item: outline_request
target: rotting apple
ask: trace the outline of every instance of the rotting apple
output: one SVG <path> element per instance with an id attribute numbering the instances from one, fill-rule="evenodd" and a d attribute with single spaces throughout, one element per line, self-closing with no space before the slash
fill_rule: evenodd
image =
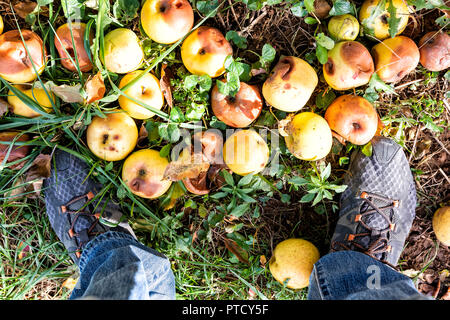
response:
<path id="1" fill-rule="evenodd" d="M 386 39 L 372 48 L 372 53 L 375 63 L 375 71 L 382 80 L 387 83 L 394 83 L 399 81 L 402 79 L 416 68 L 419 62 L 420 57 L 420 53 L 418 48 L 414 41 L 407 37 L 403 36 L 398 36 L 396 37 Z"/>
<path id="2" fill-rule="evenodd" d="M 313 13 L 316 17 L 320 19 L 324 19 L 328 16 L 331 9 L 331 7 L 329 3 L 325 0 L 314 0 L 314 5 L 313 3 L 314 8 Z"/>
<path id="3" fill-rule="evenodd" d="M 440 242 L 446 246 L 450 246 L 450 206 L 446 206 L 438 209 L 434 214 L 432 220 L 432 226 L 436 237 Z"/>
<path id="4" fill-rule="evenodd" d="M 124 112 L 116 109 L 113 113 L 108 113 L 105 118 L 97 116 L 93 118 L 91 124 L 88 125 L 86 136 L 89 149 L 98 157 L 107 161 L 116 161 L 124 159 L 136 146 L 138 137 L 138 130 L 136 124 L 133 119 Z"/>
<path id="5" fill-rule="evenodd" d="M 262 92 L 267 103 L 277 109 L 287 112 L 295 112 L 301 109 L 307 103 L 318 83 L 318 79 L 316 71 L 305 61 L 299 58 L 291 56 L 287 56 L 281 58 L 272 71 L 263 85 Z"/>
<path id="6" fill-rule="evenodd" d="M 362 5 L 359 14 L 359 20 L 366 35 L 374 37 L 380 40 L 383 40 L 391 36 L 389 30 L 390 28 L 389 22 L 390 14 L 388 10 L 391 1 L 380 0 L 366 0 Z M 397 23 L 397 31 L 396 36 L 402 33 L 406 27 L 408 22 L 410 12 L 406 0 L 392 0 L 392 5 L 394 6 L 396 14 L 395 18 L 400 20 Z M 383 2 L 385 3 L 384 8 L 383 7 Z"/>
<path id="7" fill-rule="evenodd" d="M 153 41 L 164 44 L 171 44 L 181 39 L 192 29 L 194 21 L 194 12 L 188 0 L 146 0 L 141 11 L 141 25 L 145 32 Z"/>
<path id="8" fill-rule="evenodd" d="M 334 16 L 329 20 L 328 25 L 328 30 L 330 34 L 335 40 L 340 41 L 351 41 L 356 39 L 359 33 L 359 23 L 357 19 L 353 16 L 349 14 L 343 14 L 345 15 Z"/>
<path id="9" fill-rule="evenodd" d="M 54 94 L 49 90 L 45 91 L 43 88 L 33 87 L 27 84 L 21 85 L 14 85 L 14 87 L 33 100 L 42 107 L 45 112 L 48 113 L 53 112 L 53 106 L 56 101 Z M 41 114 L 30 107 L 18 97 L 10 90 L 8 94 L 7 101 L 11 105 L 13 113 L 24 117 L 31 118 L 41 116 Z"/>
<path id="10" fill-rule="evenodd" d="M 131 86 L 123 91 L 126 95 L 134 99 L 158 110 L 162 108 L 164 104 L 164 96 L 160 86 L 160 82 L 152 73 L 147 73 Z M 128 113 L 132 118 L 139 119 L 147 119 L 153 117 L 154 113 L 142 105 L 130 99 L 123 95 L 121 95 L 118 99 L 120 107 Z M 122 88 L 132 81 L 138 76 L 142 74 L 142 69 L 126 74 L 121 80 L 119 86 L 120 90 Z"/>
<path id="11" fill-rule="evenodd" d="M 19 160 L 27 156 L 31 150 L 31 147 L 28 145 L 18 145 L 14 144 L 10 150 L 10 145 L 6 144 L 0 144 L 0 163 L 4 163 L 3 162 L 9 151 L 8 160 L 5 162 L 8 164 Z M 12 142 L 15 138 L 15 142 L 25 142 L 30 140 L 30 138 L 27 134 L 23 134 L 19 132 L 11 131 L 7 131 L 3 132 L 0 132 L 0 141 L 7 142 Z M 26 161 L 22 161 L 9 166 L 9 168 L 14 169 L 19 169 L 23 167 Z"/>
<path id="12" fill-rule="evenodd" d="M 234 53 L 230 44 L 219 30 L 212 27 L 202 26 L 192 32 L 183 42 L 181 49 L 181 55 L 183 63 L 189 72 L 198 75 L 208 75 L 213 78 L 220 76 L 225 72 L 225 67 L 224 65 L 226 57 Z"/>
<path id="13" fill-rule="evenodd" d="M 132 193 L 140 197 L 148 199 L 154 199 L 159 197 L 165 193 L 170 187 L 172 183 L 170 180 L 164 180 L 163 177 L 165 169 L 169 163 L 168 160 L 160 155 L 159 151 L 148 149 L 144 149 L 132 153 L 124 162 L 122 170 L 122 179 Z"/>
<path id="14" fill-rule="evenodd" d="M 370 141 L 374 136 L 378 127 L 378 116 L 376 110 L 370 102 L 362 97 L 353 95 L 343 95 L 334 100 L 327 109 L 325 114 L 325 118 L 333 132 L 345 140 L 357 145 L 364 145 Z"/>
<path id="15" fill-rule="evenodd" d="M 446 33 L 442 31 L 427 32 L 419 41 L 420 61 L 423 67 L 431 71 L 441 71 L 450 68 L 450 36 Z"/>
<path id="16" fill-rule="evenodd" d="M 255 174 L 261 172 L 267 164 L 269 159 L 269 148 L 264 140 L 256 131 L 249 129 L 245 130 L 238 130 L 226 139 L 223 149 L 223 159 L 228 168 L 236 174 L 244 176 L 250 174 Z"/>
<path id="17" fill-rule="evenodd" d="M 13 83 L 24 83 L 33 81 L 43 72 L 46 62 L 46 51 L 42 39 L 35 33 L 29 30 L 12 30 L 6 32 L 0 36 L 0 77 Z M 22 40 L 23 36 L 24 43 Z"/>
<path id="18" fill-rule="evenodd" d="M 263 104 L 263 101 L 258 87 L 254 85 L 249 85 L 243 82 L 240 82 L 240 88 L 235 97 L 225 95 L 220 92 L 217 85 L 214 86 L 211 95 L 211 105 L 213 113 L 219 120 L 232 127 L 239 128 L 243 128 L 249 126 L 252 122 L 258 118 L 261 112 Z M 223 79 L 224 83 L 227 80 Z"/>
<path id="19" fill-rule="evenodd" d="M 357 41 L 343 41 L 336 44 L 328 53 L 328 61 L 323 66 L 323 73 L 326 81 L 334 90 L 346 90 L 364 85 L 368 83 L 374 71 L 374 63 L 372 57 L 366 47 Z"/>
<path id="20" fill-rule="evenodd" d="M 72 22 L 71 25 L 67 23 L 60 26 L 56 31 L 54 42 L 60 57 L 62 66 L 71 71 L 77 71 L 76 63 L 78 59 L 79 70 L 83 72 L 88 72 L 93 69 L 93 65 L 85 48 L 84 37 L 86 30 L 86 24 L 77 22 Z M 91 43 L 93 38 L 92 32 L 89 36 Z M 72 58 L 73 62 L 69 59 Z M 71 40 L 73 35 L 73 41 Z M 75 55 L 75 50 L 76 52 L 76 58 Z"/>
<path id="21" fill-rule="evenodd" d="M 125 74 L 134 71 L 140 67 L 144 58 L 144 53 L 138 37 L 132 30 L 124 28 L 120 28 L 110 31 L 104 38 L 104 58 L 102 62 L 109 71 L 120 74 Z"/>
<path id="22" fill-rule="evenodd" d="M 285 120 L 280 121 L 279 126 L 279 131 L 281 135 L 285 137 L 286 146 L 294 156 L 302 160 L 314 161 L 326 157 L 330 151 L 332 146 L 332 134 L 329 126 L 326 120 L 319 115 L 312 112 L 303 112 L 293 116 L 293 114 L 289 115 Z"/>
<path id="23" fill-rule="evenodd" d="M 295 238 L 291 238 L 283 241 L 276 245 L 271 258 L 269 261 L 269 269 L 273 277 L 279 282 L 283 284 L 286 283 L 287 288 L 297 289 L 306 288 L 309 284 L 309 280 L 314 264 L 320 259 L 320 253 L 316 246 L 307 240 Z"/>

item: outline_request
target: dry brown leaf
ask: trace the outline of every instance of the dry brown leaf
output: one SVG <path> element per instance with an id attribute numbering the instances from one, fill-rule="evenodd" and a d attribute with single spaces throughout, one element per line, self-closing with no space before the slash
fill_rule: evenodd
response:
<path id="1" fill-rule="evenodd" d="M 32 165 L 26 174 L 25 182 L 29 182 L 33 181 L 32 184 L 32 188 L 28 191 L 33 191 L 35 192 L 34 196 L 39 196 L 42 188 L 43 180 L 50 177 L 51 167 L 51 156 L 44 154 L 39 154 L 34 160 Z M 29 197 L 34 197 L 31 193 Z"/>
<path id="2" fill-rule="evenodd" d="M 165 171 L 163 178 L 173 181 L 179 181 L 185 179 L 198 177 L 202 173 L 206 172 L 209 168 L 210 164 L 204 160 L 203 154 L 196 153 L 191 155 L 188 159 L 183 159 L 175 161 L 170 162 Z"/>
<path id="3" fill-rule="evenodd" d="M 4 100 L 0 98 L 0 117 L 4 114 L 8 112 L 8 111 L 11 107 L 9 103 L 8 103 Z"/>
<path id="4" fill-rule="evenodd" d="M 143 122 L 139 130 L 137 145 L 138 148 L 145 148 L 147 144 L 145 141 L 148 139 L 148 132 L 145 126 L 145 122 L 144 124 Z"/>
<path id="5" fill-rule="evenodd" d="M 80 92 L 81 84 L 79 84 L 72 86 L 67 85 L 63 85 L 57 86 L 53 81 L 49 81 L 45 83 L 45 87 L 53 92 L 57 96 L 62 100 L 67 103 L 83 103 L 84 100 Z M 41 82 L 38 82 L 33 86 L 37 88 L 42 88 Z"/>
<path id="6" fill-rule="evenodd" d="M 36 9 L 37 3 L 35 2 L 23 1 L 19 1 L 21 2 L 18 2 L 13 6 L 15 13 L 21 17 L 21 18 L 25 19 L 27 15 L 34 11 L 35 7 Z"/>
<path id="7" fill-rule="evenodd" d="M 98 73 L 87 81 L 85 85 L 85 90 L 87 94 L 87 98 L 85 102 L 86 104 L 90 104 L 103 98 L 106 91 L 106 89 L 103 78 L 100 71 Z"/>
<path id="8" fill-rule="evenodd" d="M 261 267 L 262 267 L 264 268 L 267 262 L 267 257 L 266 259 L 265 255 L 261 255 L 260 257 L 260 261 Z"/>
<path id="9" fill-rule="evenodd" d="M 225 238 L 223 238 L 224 243 L 227 249 L 237 257 L 239 261 L 240 261 L 246 264 L 249 264 L 247 251 L 242 248 L 233 240 Z"/>
<path id="10" fill-rule="evenodd" d="M 161 73 L 160 86 L 166 100 L 169 106 L 171 107 L 173 106 L 172 95 L 172 91 L 170 81 L 173 77 L 173 75 L 172 71 L 168 68 L 167 69 L 167 64 L 163 64 L 161 69 Z"/>

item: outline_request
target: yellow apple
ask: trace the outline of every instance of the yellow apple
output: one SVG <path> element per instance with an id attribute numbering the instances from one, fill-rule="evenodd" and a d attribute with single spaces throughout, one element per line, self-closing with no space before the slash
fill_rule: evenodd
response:
<path id="1" fill-rule="evenodd" d="M 249 130 L 239 130 L 232 134 L 225 142 L 223 149 L 223 160 L 230 170 L 239 175 L 255 174 L 261 172 L 267 164 L 269 159 L 269 148 L 264 140 L 256 131 L 248 129 Z"/>
<path id="2" fill-rule="evenodd" d="M 388 10 L 390 4 L 389 1 L 385 1 L 384 9 L 381 2 L 385 0 L 366 0 L 362 5 L 359 14 L 359 20 L 365 33 L 374 37 L 380 40 L 383 40 L 390 37 L 389 30 L 389 24 L 388 20 L 390 17 Z M 396 11 L 396 18 L 401 19 L 399 20 L 398 29 L 396 35 L 402 34 L 407 25 L 409 17 L 409 11 L 406 0 L 392 0 L 392 3 Z M 381 8 L 377 9 L 380 4 Z"/>
<path id="3" fill-rule="evenodd" d="M 326 81 L 334 90 L 346 90 L 364 85 L 368 83 L 374 71 L 374 63 L 372 57 L 366 47 L 357 41 L 343 41 L 336 44 L 328 53 L 328 61 L 323 66 L 323 73 Z"/>
<path id="4" fill-rule="evenodd" d="M 125 90 L 124 93 L 134 99 L 147 105 L 159 110 L 164 106 L 164 96 L 161 90 L 159 81 L 152 73 L 148 73 L 143 76 L 133 85 Z M 144 106 L 137 103 L 122 95 L 121 95 L 118 100 L 120 107 L 128 113 L 132 118 L 139 119 L 147 119 L 153 117 L 154 113 L 149 110 Z M 120 82 L 119 88 L 122 88 L 138 76 L 144 72 L 142 70 L 138 70 L 124 76 Z"/>
<path id="5" fill-rule="evenodd" d="M 433 230 L 437 238 L 440 242 L 446 246 L 450 246 L 450 207 L 446 206 L 438 209 L 433 216 L 432 220 L 432 224 Z"/>
<path id="6" fill-rule="evenodd" d="M 310 242 L 304 239 L 293 238 L 282 241 L 277 245 L 269 262 L 269 268 L 272 275 L 278 282 L 283 283 L 287 280 L 286 287 L 294 289 L 299 289 L 307 287 L 309 284 L 309 279 L 315 263 L 319 260 L 320 254 L 317 248 Z"/>
<path id="7" fill-rule="evenodd" d="M 372 53 L 375 63 L 375 71 L 382 80 L 387 83 L 394 83 L 399 81 L 402 79 L 416 68 L 419 62 L 420 57 L 420 53 L 418 48 L 414 41 L 407 37 L 403 36 L 397 36 L 397 37 L 385 39 L 384 41 L 376 45 L 372 49 Z"/>
<path id="8" fill-rule="evenodd" d="M 145 32 L 153 41 L 164 44 L 171 44 L 181 39 L 192 29 L 194 21 L 194 13 L 188 0 L 147 0 L 142 7 L 141 16 L 141 24 Z"/>
<path id="9" fill-rule="evenodd" d="M 299 159 L 313 161 L 321 159 L 327 156 L 331 149 L 332 143 L 332 135 L 331 130 L 326 120 L 319 115 L 311 112 L 303 112 L 293 116 L 288 116 L 287 119 L 280 121 L 279 128 L 280 134 L 285 137 L 286 145 L 292 154 Z"/>
<path id="10" fill-rule="evenodd" d="M 305 61 L 299 58 L 291 56 L 287 56 L 282 58 L 276 65 L 263 85 L 262 92 L 266 102 L 275 108 L 287 112 L 295 112 L 301 109 L 308 101 L 318 83 L 318 79 L 316 71 Z"/>
<path id="11" fill-rule="evenodd" d="M 98 157 L 107 161 L 116 161 L 124 159 L 136 146 L 138 137 L 138 130 L 136 124 L 133 119 L 124 112 L 117 110 L 113 113 L 108 113 L 104 119 L 98 116 L 94 117 L 87 129 L 87 143 L 90 150 Z"/>
<path id="12" fill-rule="evenodd" d="M 4 26 L 3 19 L 0 15 L 0 36 L 3 32 Z"/>
<path id="13" fill-rule="evenodd" d="M 42 39 L 35 33 L 29 30 L 21 30 L 22 36 L 19 30 L 12 30 L 6 32 L 0 36 L 0 76 L 6 80 L 13 83 L 24 83 L 33 81 L 43 72 L 46 64 L 46 51 Z M 25 43 L 25 46 L 22 40 L 22 37 Z"/>
<path id="14" fill-rule="evenodd" d="M 160 156 L 159 151 L 148 149 L 133 152 L 125 161 L 122 170 L 122 179 L 129 188 L 132 193 L 140 197 L 151 199 L 157 198 L 164 194 L 170 187 L 172 182 L 169 180 L 163 180 L 163 177 L 165 170 L 169 163 L 167 159 Z"/>
<path id="15" fill-rule="evenodd" d="M 123 74 L 131 72 L 139 68 L 143 62 L 144 56 L 143 50 L 140 44 L 139 38 L 137 36 L 132 30 L 124 28 L 120 28 L 113 30 L 106 35 L 104 39 L 104 61 L 102 61 L 107 69 L 112 72 L 120 74 Z"/>
<path id="16" fill-rule="evenodd" d="M 331 36 L 336 40 L 340 41 L 351 40 L 355 40 L 359 33 L 359 23 L 357 19 L 353 16 L 349 14 L 345 14 L 338 16 L 333 16 L 330 20 L 328 24 L 328 30 Z"/>
<path id="17" fill-rule="evenodd" d="M 222 75 L 225 71 L 224 63 L 227 56 L 232 55 L 233 52 L 230 44 L 218 29 L 210 27 L 202 26 L 191 33 L 184 41 L 181 48 L 181 55 L 184 66 L 192 73 L 198 75 L 204 75 L 206 74 L 213 78 Z"/>
<path id="18" fill-rule="evenodd" d="M 43 88 L 34 88 L 29 85 L 14 85 L 14 87 L 32 99 L 42 107 L 46 113 L 53 112 L 53 104 L 56 102 L 55 97 L 51 91 L 47 89 L 47 94 Z M 14 114 L 30 118 L 41 116 L 41 114 L 32 109 L 11 91 L 9 91 L 7 100 L 12 107 L 12 111 Z M 49 95 L 50 97 L 52 100 L 49 99 Z"/>

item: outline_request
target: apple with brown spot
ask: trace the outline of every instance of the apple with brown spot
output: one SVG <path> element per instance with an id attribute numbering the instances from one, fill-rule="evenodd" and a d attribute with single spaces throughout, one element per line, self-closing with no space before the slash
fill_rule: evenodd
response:
<path id="1" fill-rule="evenodd" d="M 420 61 L 423 67 L 431 71 L 441 71 L 450 68 L 450 36 L 446 33 L 442 31 L 427 32 L 419 41 Z"/>

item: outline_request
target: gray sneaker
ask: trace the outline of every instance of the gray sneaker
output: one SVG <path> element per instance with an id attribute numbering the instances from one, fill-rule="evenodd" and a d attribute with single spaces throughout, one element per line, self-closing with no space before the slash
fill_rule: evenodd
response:
<path id="1" fill-rule="evenodd" d="M 373 153 L 369 158 L 359 151 L 353 155 L 345 182 L 348 186 L 341 197 L 339 218 L 331 244 L 331 251 L 348 250 L 360 251 L 374 258 L 392 266 L 396 266 L 415 216 L 416 198 L 415 183 L 407 160 L 401 147 L 392 140 L 384 137 L 375 137 L 372 141 Z"/>
<path id="2" fill-rule="evenodd" d="M 60 240 L 65 246 L 73 260 L 78 264 L 83 247 L 97 235 L 109 231 L 116 231 L 128 233 L 135 237 L 133 231 L 123 217 L 118 205 L 109 199 L 108 195 L 98 193 L 104 187 L 89 177 L 90 168 L 85 162 L 66 152 L 56 151 L 52 163 L 51 176 L 44 181 L 45 202 L 47 214 L 52 227 Z"/>

